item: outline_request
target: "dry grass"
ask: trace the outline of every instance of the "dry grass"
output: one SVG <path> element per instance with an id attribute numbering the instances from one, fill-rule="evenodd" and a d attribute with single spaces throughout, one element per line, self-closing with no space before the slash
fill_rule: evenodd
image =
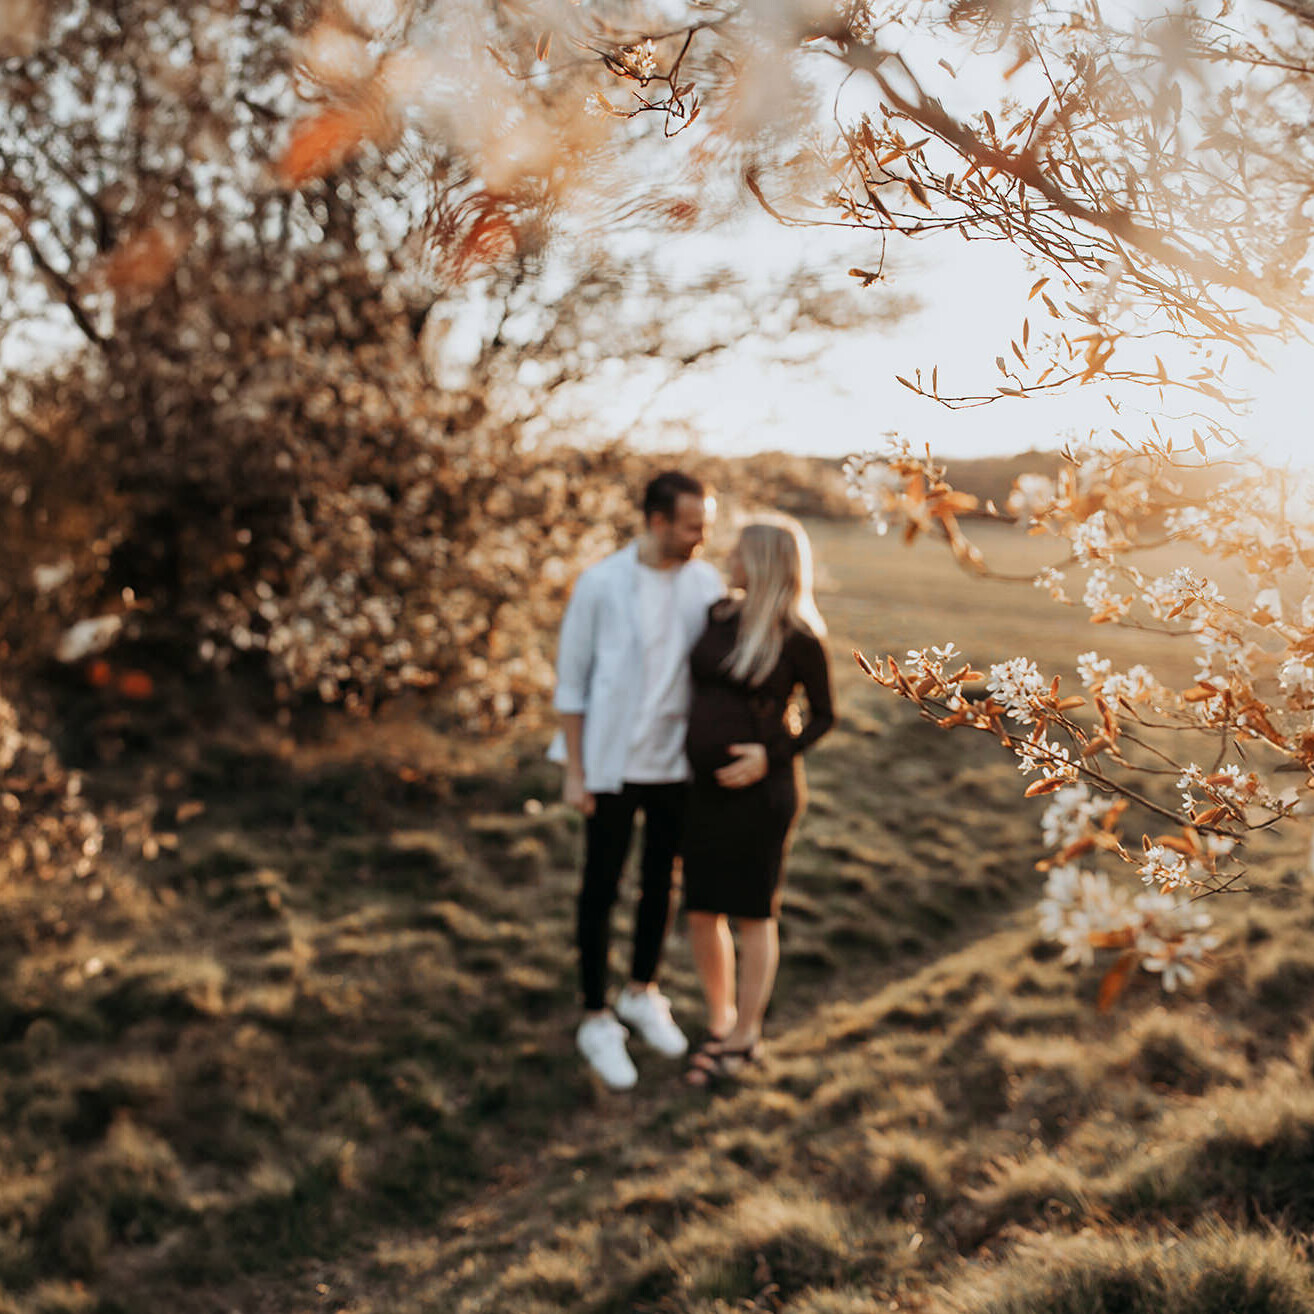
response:
<path id="1" fill-rule="evenodd" d="M 1314 1284 L 1302 1247 L 1270 1233 L 1242 1232 L 1208 1223 L 1184 1234 L 1135 1235 L 1117 1232 L 1098 1237 L 1030 1236 L 1019 1244 L 1010 1262 L 986 1274 L 971 1274 L 931 1307 L 939 1314 L 1065 1314 L 1160 1314 L 1167 1309 L 1186 1314 L 1305 1314 L 1314 1309 Z"/>
<path id="2" fill-rule="evenodd" d="M 90 791 L 151 791 L 159 816 L 194 798 L 207 806 L 155 862 L 123 862 L 97 901 L 81 886 L 37 892 L 0 885 L 10 917 L 0 1010 L 0 1313 L 211 1314 L 503 1312 L 872 1314 L 877 1311 L 1286 1313 L 1314 1309 L 1300 1241 L 1314 1219 L 1307 1182 L 1314 1165 L 1314 967 L 1304 942 L 1314 909 L 1295 855 L 1269 857 L 1274 895 L 1223 908 L 1230 930 L 1216 970 L 1184 997 L 1164 997 L 1143 977 L 1109 1016 L 1093 1011 L 1094 974 L 1064 970 L 1033 930 L 1039 804 L 1020 801 L 1017 773 L 988 740 L 945 737 L 863 682 L 846 649 L 895 650 L 953 638 L 978 662 L 1027 649 L 1061 672 L 1087 647 L 1169 670 L 1180 654 L 1060 616 L 1033 590 L 963 580 L 931 545 L 905 551 L 855 525 L 815 527 L 844 721 L 810 759 L 812 805 L 793 852 L 783 926 L 784 955 L 765 1068 L 712 1098 L 683 1089 L 675 1067 L 642 1052 L 635 1095 L 602 1096 L 582 1074 L 570 1043 L 576 1005 L 570 941 L 579 825 L 556 804 L 540 744 L 462 747 L 402 717 L 293 742 L 256 719 L 215 727 L 203 743 L 166 726 L 143 730 L 112 771 L 88 762 Z M 697 1024 L 697 982 L 678 927 L 665 974 L 680 1017 Z M 95 741 L 95 707 L 80 694 L 64 710 Z"/>

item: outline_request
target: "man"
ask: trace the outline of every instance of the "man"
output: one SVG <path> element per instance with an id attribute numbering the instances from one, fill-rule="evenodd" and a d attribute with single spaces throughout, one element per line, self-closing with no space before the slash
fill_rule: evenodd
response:
<path id="1" fill-rule="evenodd" d="M 552 756 L 565 764 L 564 799 L 585 816 L 585 860 L 578 906 L 577 934 L 585 1016 L 577 1032 L 577 1046 L 596 1073 L 613 1089 L 632 1088 L 638 1075 L 625 1046 L 627 1025 L 665 1056 L 680 1057 L 688 1046 L 654 980 L 668 920 L 673 866 L 679 847 L 689 771 L 683 748 L 690 697 L 689 655 L 705 626 L 708 607 L 725 592 L 718 571 L 698 558 L 713 506 L 700 482 L 680 472 L 667 472 L 650 481 L 643 499 L 644 533 L 635 541 L 583 573 L 576 584 L 560 632 L 555 703 L 563 724 Z M 631 977 L 612 1013 L 606 1003 L 610 919 L 637 814 L 644 813 L 641 894 L 635 922 Z"/>

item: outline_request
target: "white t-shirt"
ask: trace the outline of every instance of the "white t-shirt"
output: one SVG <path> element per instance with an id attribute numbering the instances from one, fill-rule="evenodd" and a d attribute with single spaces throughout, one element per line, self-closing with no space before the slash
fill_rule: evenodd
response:
<path id="1" fill-rule="evenodd" d="M 677 610 L 677 581 L 683 566 L 657 570 L 639 563 L 636 567 L 638 615 L 643 664 L 640 701 L 632 724 L 625 780 L 634 783 L 666 783 L 684 780 L 688 775 L 684 744 L 691 693 L 691 681 L 686 640 Z"/>

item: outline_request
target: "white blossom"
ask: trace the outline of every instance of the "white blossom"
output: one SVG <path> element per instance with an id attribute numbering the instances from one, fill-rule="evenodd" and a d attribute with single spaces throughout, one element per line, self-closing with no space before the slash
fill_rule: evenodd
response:
<path id="1" fill-rule="evenodd" d="M 17 758 L 23 744 L 23 739 L 16 710 L 9 701 L 0 696 L 0 770 L 8 770 Z"/>
<path id="2" fill-rule="evenodd" d="M 1278 678 L 1282 688 L 1291 698 L 1304 702 L 1314 693 L 1314 660 L 1308 653 L 1288 657 L 1278 669 Z"/>
<path id="3" fill-rule="evenodd" d="M 1067 604 L 1070 600 L 1063 586 L 1066 578 L 1064 572 L 1049 566 L 1037 574 L 1032 582 L 1035 588 L 1046 590 L 1054 601 Z"/>
<path id="4" fill-rule="evenodd" d="M 1018 769 L 1025 775 L 1039 769 L 1045 779 L 1059 779 L 1073 781 L 1077 780 L 1077 768 L 1070 760 L 1069 750 L 1043 737 L 1035 740 L 1014 741 L 1014 751 L 1019 760 Z"/>
<path id="5" fill-rule="evenodd" d="M 57 660 L 63 663 L 74 663 L 88 656 L 106 650 L 118 635 L 122 627 L 122 616 L 105 615 L 78 621 L 62 634 L 56 647 L 55 655 Z"/>
<path id="6" fill-rule="evenodd" d="M 1250 647 L 1233 631 L 1223 625 L 1200 621 L 1195 624 L 1196 641 L 1200 651 L 1196 659 L 1196 678 L 1198 682 L 1207 682 L 1215 674 L 1234 676 L 1251 683 Z"/>
<path id="7" fill-rule="evenodd" d="M 843 470 L 849 497 L 860 501 L 878 533 L 884 536 L 890 528 L 890 515 L 896 510 L 904 482 L 897 470 L 884 458 L 869 454 L 862 457 L 850 458 L 844 463 Z"/>
<path id="8" fill-rule="evenodd" d="M 1119 698 L 1128 703 L 1145 703 L 1160 700 L 1166 691 L 1145 665 L 1136 664 L 1124 672 L 1115 672 L 1106 677 L 1103 688 L 1106 695 Z"/>
<path id="9" fill-rule="evenodd" d="M 1071 540 L 1073 556 L 1078 562 L 1085 563 L 1099 559 L 1106 559 L 1111 555 L 1113 546 L 1110 536 L 1106 513 L 1102 509 L 1074 527 L 1071 533 Z"/>
<path id="10" fill-rule="evenodd" d="M 1142 594 L 1151 613 L 1159 619 L 1168 618 L 1173 611 L 1191 601 L 1221 601 L 1221 594 L 1216 584 L 1200 576 L 1190 567 L 1182 566 L 1165 575 L 1155 578 L 1143 586 Z"/>
<path id="11" fill-rule="evenodd" d="M 1100 690 L 1105 682 L 1112 674 L 1112 660 L 1105 658 L 1100 658 L 1097 652 L 1091 650 L 1078 655 L 1076 666 L 1078 675 L 1085 687 L 1094 691 Z"/>
<path id="12" fill-rule="evenodd" d="M 1164 944 L 1161 951 L 1143 957 L 1142 966 L 1148 971 L 1161 973 L 1162 988 L 1169 993 L 1175 992 L 1179 984 L 1188 984 L 1194 980 L 1194 971 L 1177 953 L 1174 946 Z"/>
<path id="13" fill-rule="evenodd" d="M 1266 616 L 1274 620 L 1280 620 L 1283 615 L 1283 606 L 1280 591 L 1276 588 L 1267 588 L 1256 593 L 1253 605 L 1254 612 L 1260 615 Z"/>
<path id="14" fill-rule="evenodd" d="M 907 651 L 905 673 L 915 684 L 928 677 L 938 681 L 940 685 L 939 695 L 945 698 L 951 709 L 961 705 L 962 693 L 962 680 L 951 677 L 967 668 L 961 654 L 951 641 L 945 645 Z M 946 667 L 954 667 L 958 669 L 946 674 Z"/>
<path id="15" fill-rule="evenodd" d="M 64 557 L 54 564 L 40 564 L 34 567 L 32 573 L 34 585 L 39 593 L 47 594 L 55 591 L 72 578 L 75 568 L 73 560 L 68 557 Z"/>
<path id="16" fill-rule="evenodd" d="M 1183 854 L 1159 845 L 1152 845 L 1145 853 L 1145 863 L 1137 869 L 1145 884 L 1169 891 L 1197 883 L 1191 873 L 1191 865 Z"/>
<path id="17" fill-rule="evenodd" d="M 1018 518 L 1025 516 L 1033 520 L 1050 510 L 1057 499 L 1057 486 L 1053 479 L 1034 473 L 1025 473 L 1017 477 L 1007 500 L 1007 511 Z"/>
<path id="18" fill-rule="evenodd" d="M 1092 571 L 1083 594 L 1083 604 L 1096 616 L 1115 619 L 1125 616 L 1130 610 L 1132 598 L 1115 590 L 1115 578 L 1109 570 L 1101 567 Z"/>
<path id="19" fill-rule="evenodd" d="M 639 44 L 622 48 L 621 61 L 627 71 L 645 82 L 655 75 L 658 68 L 654 43 L 650 38 Z"/>
<path id="20" fill-rule="evenodd" d="M 1062 961 L 1069 965 L 1094 963 L 1095 939 L 1123 933 L 1131 929 L 1135 919 L 1132 907 L 1123 893 L 1113 887 L 1105 874 L 1063 865 L 1050 872 L 1038 910 L 1042 931 L 1063 945 Z"/>
<path id="21" fill-rule="evenodd" d="M 1229 803 L 1241 807 L 1253 801 L 1262 802 L 1271 797 L 1254 772 L 1245 772 L 1235 764 L 1226 764 L 1208 775 L 1197 764 L 1192 763 L 1186 767 L 1176 783 L 1182 791 L 1183 806 L 1190 811 L 1196 804 L 1195 791 L 1205 794 L 1211 805 Z"/>
<path id="22" fill-rule="evenodd" d="M 1208 549 L 1216 547 L 1220 537 L 1216 519 L 1200 506 L 1187 506 L 1169 512 L 1165 519 L 1165 526 L 1169 534 L 1175 538 L 1192 539 Z"/>
<path id="23" fill-rule="evenodd" d="M 1063 787 L 1055 792 L 1041 819 L 1042 838 L 1047 848 L 1054 849 L 1065 847 L 1079 840 L 1096 828 L 1114 805 L 1113 798 L 1095 797 L 1083 782 Z"/>
<path id="24" fill-rule="evenodd" d="M 1034 723 L 1034 701 L 1046 693 L 1048 686 L 1032 660 L 1016 656 L 1007 662 L 992 664 L 986 686 L 997 701 L 1002 704 L 1010 717 L 1022 724 Z"/>
<path id="25" fill-rule="evenodd" d="M 1070 862 L 1057 865 L 1050 870 L 1037 911 L 1042 932 L 1062 946 L 1061 961 L 1068 965 L 1093 966 L 1098 948 L 1132 947 L 1143 969 L 1158 974 L 1162 988 L 1169 993 L 1193 980 L 1197 964 L 1219 943 L 1209 916 L 1173 887 L 1189 886 L 1206 872 L 1214 859 L 1231 851 L 1231 838 L 1211 836 L 1205 838 L 1205 860 L 1189 859 L 1164 845 L 1149 845 L 1141 872 L 1149 887 L 1133 896 L 1122 886 L 1115 886 L 1105 873 L 1083 869 Z M 1043 819 L 1045 841 L 1051 845 L 1080 838 L 1113 803 L 1092 798 L 1085 786 L 1069 786 L 1057 792 Z M 1193 764 L 1186 775 L 1192 780 L 1206 780 L 1202 769 Z"/>

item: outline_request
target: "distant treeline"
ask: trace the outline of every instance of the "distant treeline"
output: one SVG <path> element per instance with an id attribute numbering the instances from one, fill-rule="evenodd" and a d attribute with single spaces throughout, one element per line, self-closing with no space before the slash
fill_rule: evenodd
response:
<path id="1" fill-rule="evenodd" d="M 699 455 L 657 457 L 657 463 L 677 464 L 694 471 L 718 489 L 757 505 L 771 505 L 787 513 L 808 518 L 844 519 L 862 516 L 861 504 L 848 497 L 843 476 L 844 458 L 800 456 L 772 451 L 741 458 L 718 458 Z M 1003 512 L 1016 477 L 1027 472 L 1054 478 L 1064 463 L 1060 452 L 1033 450 L 1007 456 L 940 460 L 947 468 L 947 479 L 955 488 L 978 497 L 983 507 L 991 500 Z"/>
<path id="2" fill-rule="evenodd" d="M 721 489 L 733 490 L 752 502 L 776 506 L 781 510 L 803 517 L 844 519 L 862 516 L 861 505 L 848 497 L 842 470 L 844 458 L 805 457 L 773 452 L 738 459 L 712 458 L 696 454 L 688 463 Z M 946 480 L 957 490 L 978 497 L 983 513 L 990 502 L 1004 513 L 1017 477 L 1030 473 L 1054 479 L 1067 464 L 1060 450 L 1030 450 L 1009 455 L 972 458 L 936 458 L 947 469 Z M 1226 465 L 1181 467 L 1176 476 L 1185 500 L 1199 503 L 1228 475 Z M 1129 462 L 1142 459 L 1128 452 Z"/>

